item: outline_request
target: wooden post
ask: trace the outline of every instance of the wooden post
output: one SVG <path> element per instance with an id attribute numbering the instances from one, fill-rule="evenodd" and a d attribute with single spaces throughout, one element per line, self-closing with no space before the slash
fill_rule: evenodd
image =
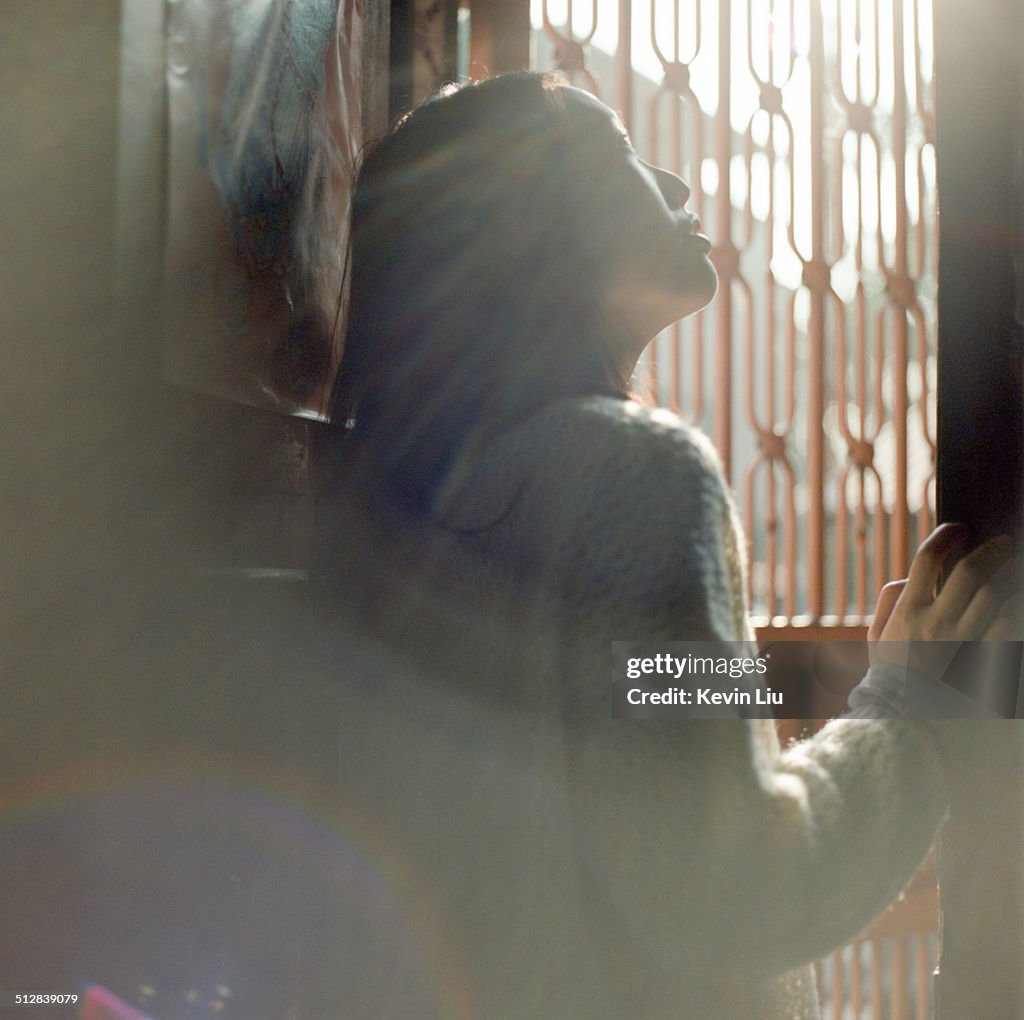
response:
<path id="1" fill-rule="evenodd" d="M 1024 7 L 1015 0 L 990 0 L 966 6 L 957 0 L 935 0 L 937 153 L 940 218 L 938 449 L 938 519 L 969 523 L 978 540 L 1003 531 L 1020 532 L 1024 470 L 1021 299 L 1021 200 L 1024 142 L 1021 55 L 1024 50 Z M 937 993 L 938 1020 L 995 1020 L 1024 1016 L 1024 793 L 1024 725 L 1018 719 L 985 723 L 949 723 L 950 735 L 967 752 L 958 765 L 950 816 L 940 841 L 941 947 Z"/>
<path id="2" fill-rule="evenodd" d="M 469 74 L 474 79 L 485 78 L 502 72 L 527 69 L 529 65 L 530 47 L 530 13 L 528 0 L 473 0 L 470 4 L 471 36 Z"/>

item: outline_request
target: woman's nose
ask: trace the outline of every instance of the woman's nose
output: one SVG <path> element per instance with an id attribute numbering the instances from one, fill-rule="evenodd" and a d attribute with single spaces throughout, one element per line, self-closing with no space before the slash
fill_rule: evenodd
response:
<path id="1" fill-rule="evenodd" d="M 691 195 L 691 191 L 688 185 L 677 175 L 663 168 L 651 166 L 651 169 L 654 173 L 658 186 L 671 209 L 683 208 Z"/>

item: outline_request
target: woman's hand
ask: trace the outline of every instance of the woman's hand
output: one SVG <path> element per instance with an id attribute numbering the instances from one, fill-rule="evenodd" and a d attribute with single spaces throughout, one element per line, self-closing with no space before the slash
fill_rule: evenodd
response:
<path id="1" fill-rule="evenodd" d="M 886 584 L 879 595 L 874 619 L 868 633 L 871 662 L 889 662 L 928 676 L 941 676 L 961 641 L 1019 639 L 1021 635 L 1022 600 L 1014 588 L 1019 573 L 1011 556 L 1012 542 L 1008 536 L 999 536 L 977 547 L 958 562 L 940 591 L 936 594 L 946 559 L 963 548 L 970 534 L 964 525 L 944 524 L 935 530 L 918 549 L 907 579 Z"/>

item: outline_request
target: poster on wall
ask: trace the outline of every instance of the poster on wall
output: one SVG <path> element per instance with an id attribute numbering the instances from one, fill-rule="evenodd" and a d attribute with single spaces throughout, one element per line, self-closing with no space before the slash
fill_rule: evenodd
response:
<path id="1" fill-rule="evenodd" d="M 344 273 L 352 166 L 361 145 L 363 0 L 165 0 L 126 0 L 123 15 L 119 212 L 122 276 L 139 276 L 138 260 L 149 262 L 165 379 L 175 385 L 250 405 L 311 418 L 325 417 L 344 327 Z"/>

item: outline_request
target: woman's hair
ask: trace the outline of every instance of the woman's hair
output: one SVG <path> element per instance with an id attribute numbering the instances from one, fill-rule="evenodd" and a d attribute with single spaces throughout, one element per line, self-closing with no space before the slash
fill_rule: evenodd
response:
<path id="1" fill-rule="evenodd" d="M 628 382 L 612 355 L 601 303 L 601 260 L 590 224 L 602 214 L 587 203 L 588 183 L 600 170 L 601 157 L 620 140 L 600 114 L 565 112 L 557 83 L 541 74 L 518 73 L 443 91 L 403 118 L 393 130 L 364 154 L 353 196 L 350 293 L 345 346 L 331 410 L 335 422 L 355 417 L 355 432 L 368 442 L 377 492 L 414 513 L 427 515 L 446 475 L 475 444 L 558 397 L 604 392 L 626 395 Z"/>

